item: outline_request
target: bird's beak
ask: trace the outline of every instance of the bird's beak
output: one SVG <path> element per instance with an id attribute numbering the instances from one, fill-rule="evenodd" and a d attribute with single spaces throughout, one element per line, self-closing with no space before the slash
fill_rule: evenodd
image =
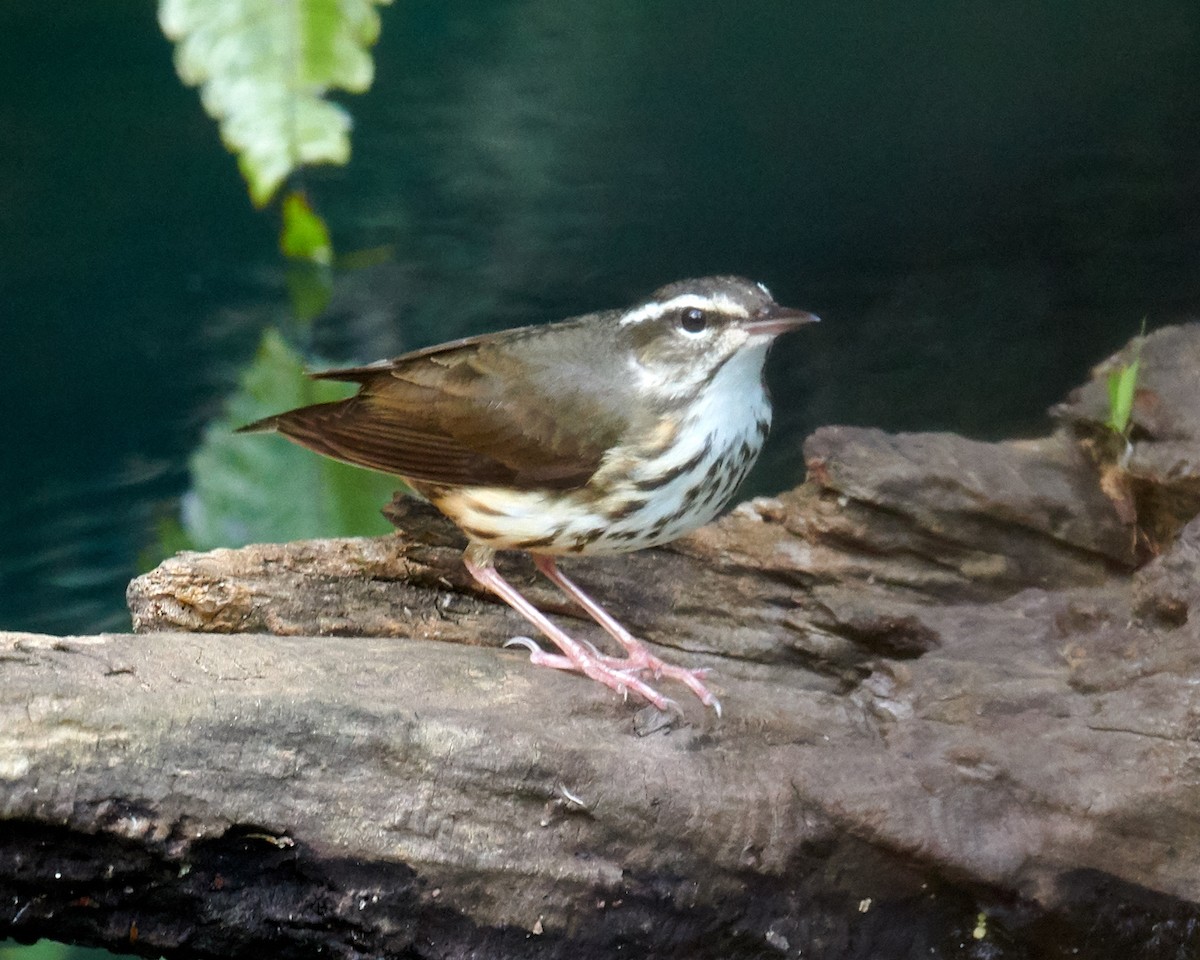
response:
<path id="1" fill-rule="evenodd" d="M 795 329 L 803 325 L 819 322 L 819 317 L 806 311 L 785 307 L 772 303 L 762 308 L 745 324 L 750 333 L 776 336 Z"/>

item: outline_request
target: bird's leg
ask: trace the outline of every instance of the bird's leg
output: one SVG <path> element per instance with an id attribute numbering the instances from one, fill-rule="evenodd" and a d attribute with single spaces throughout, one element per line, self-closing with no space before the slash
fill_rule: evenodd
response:
<path id="1" fill-rule="evenodd" d="M 630 691 L 663 711 L 679 708 L 675 702 L 663 696 L 639 678 L 616 669 L 604 661 L 612 659 L 598 655 L 560 629 L 501 576 L 494 566 L 494 549 L 480 544 L 471 543 L 464 554 L 464 564 L 476 581 L 499 597 L 533 624 L 562 651 L 562 656 L 546 653 L 532 644 L 530 661 L 536 665 L 577 671 L 624 695 Z"/>
<path id="2" fill-rule="evenodd" d="M 693 670 L 667 663 L 650 652 L 642 642 L 633 635 L 598 603 L 559 570 L 553 557 L 534 553 L 533 557 L 536 568 L 577 603 L 626 650 L 629 659 L 614 663 L 609 657 L 609 663 L 628 671 L 650 670 L 656 678 L 665 677 L 684 683 L 707 706 L 712 706 L 720 717 L 721 709 L 719 701 L 702 682 L 708 671 L 704 669 Z"/>

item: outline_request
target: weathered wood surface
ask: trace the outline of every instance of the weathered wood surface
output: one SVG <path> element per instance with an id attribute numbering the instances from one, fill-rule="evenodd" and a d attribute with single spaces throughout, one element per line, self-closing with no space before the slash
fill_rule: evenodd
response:
<path id="1" fill-rule="evenodd" d="M 266 546 L 178 557 L 130 586 L 137 633 L 72 639 L 0 633 L 0 917 L 12 936 L 46 935 L 197 956 L 593 957 L 1135 956 L 1195 956 L 1200 904 L 1200 519 L 1200 333 L 1192 327 L 1160 332 L 1146 342 L 1141 422 L 1127 478 L 1107 474 L 1092 387 L 1059 409 L 1060 431 L 1042 440 L 989 445 L 956 437 L 828 428 L 808 441 L 809 482 L 780 498 L 756 501 L 671 549 L 569 566 L 622 619 L 677 660 L 709 666 L 726 711 L 722 720 L 682 696 L 685 720 L 672 725 L 577 677 L 531 667 L 522 653 L 497 647 L 525 625 L 468 584 L 454 531 L 419 508 L 407 511 L 397 537 Z M 600 639 L 517 560 L 508 569 L 538 602 L 585 636 Z M 1138 533 L 1128 509 L 1154 520 Z"/>

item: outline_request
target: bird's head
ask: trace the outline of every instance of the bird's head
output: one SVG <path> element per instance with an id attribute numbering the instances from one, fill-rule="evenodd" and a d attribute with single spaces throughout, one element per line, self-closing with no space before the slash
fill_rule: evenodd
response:
<path id="1" fill-rule="evenodd" d="M 718 276 L 674 282 L 659 289 L 647 300 L 621 313 L 617 319 L 619 336 L 630 345 L 631 371 L 641 386 L 665 398 L 688 395 L 712 380 L 735 357 L 748 375 L 760 376 L 768 347 L 777 336 L 820 319 L 805 311 L 779 306 L 764 285 L 737 276 Z"/>

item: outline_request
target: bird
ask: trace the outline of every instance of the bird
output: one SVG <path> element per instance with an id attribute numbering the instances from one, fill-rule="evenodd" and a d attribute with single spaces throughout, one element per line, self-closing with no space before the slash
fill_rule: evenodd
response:
<path id="1" fill-rule="evenodd" d="M 463 564 L 477 583 L 516 610 L 555 646 L 550 652 L 526 636 L 507 641 L 527 648 L 533 664 L 582 674 L 627 697 L 633 695 L 663 711 L 680 709 L 654 685 L 664 679 L 680 682 L 719 716 L 722 704 L 704 682 L 709 671 L 672 665 L 656 655 L 559 569 L 557 558 L 625 553 L 668 543 L 717 517 L 756 461 L 769 431 L 772 409 L 763 377 L 768 349 L 778 336 L 820 319 L 810 312 L 779 306 L 765 285 L 737 276 L 712 276 L 669 283 L 633 306 L 455 340 L 375 363 L 311 373 L 310 378 L 356 383 L 359 391 L 347 399 L 297 408 L 249 423 L 238 432 L 272 431 L 325 456 L 399 477 L 458 526 L 468 539 Z M 590 615 L 623 649 L 621 656 L 607 654 L 561 629 L 497 571 L 494 560 L 499 549 L 529 553 L 537 570 Z"/>

